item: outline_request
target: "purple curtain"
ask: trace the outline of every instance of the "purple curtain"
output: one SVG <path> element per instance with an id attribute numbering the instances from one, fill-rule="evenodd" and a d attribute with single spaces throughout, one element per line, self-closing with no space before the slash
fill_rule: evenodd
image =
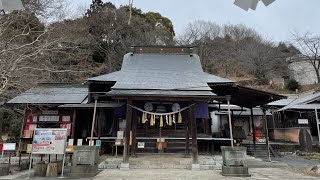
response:
<path id="1" fill-rule="evenodd" d="M 209 119 L 209 115 L 208 104 L 206 103 L 200 103 L 196 104 L 195 111 L 196 109 L 196 118 L 202 118 Z"/>
<path id="2" fill-rule="evenodd" d="M 121 106 L 123 107 L 116 108 L 115 107 L 113 116 L 117 119 L 119 118 L 126 119 L 126 105 Z"/>

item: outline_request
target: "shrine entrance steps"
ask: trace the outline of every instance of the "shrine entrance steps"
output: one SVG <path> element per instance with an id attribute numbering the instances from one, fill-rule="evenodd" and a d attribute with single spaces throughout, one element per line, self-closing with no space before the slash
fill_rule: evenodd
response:
<path id="1" fill-rule="evenodd" d="M 166 139 L 167 146 L 164 150 L 163 149 L 164 153 L 177 153 L 184 154 L 186 150 L 186 143 L 185 139 L 179 138 L 175 139 L 173 138 L 171 139 Z M 147 153 L 148 154 L 152 153 L 157 154 L 158 154 L 158 150 L 156 146 L 156 142 L 157 142 L 156 138 L 152 139 L 147 139 L 139 140 L 137 141 L 142 141 L 145 143 L 145 147 L 140 149 L 141 148 L 136 148 L 136 153 L 141 154 Z M 192 145 L 192 141 L 190 139 L 189 144 L 189 152 L 191 152 Z M 162 137 L 165 138 L 167 137 Z"/>
<path id="2" fill-rule="evenodd" d="M 138 154 L 137 157 L 130 157 L 129 161 L 130 169 L 191 169 L 191 157 L 185 157 L 184 154 L 172 154 L 166 153 L 160 154 L 157 153 L 153 154 Z M 222 160 L 222 156 L 209 156 L 199 155 L 199 162 L 201 170 L 217 170 L 221 169 Z M 110 156 L 106 160 L 99 164 L 99 169 L 119 169 L 122 161 L 122 157 L 116 157 Z"/>

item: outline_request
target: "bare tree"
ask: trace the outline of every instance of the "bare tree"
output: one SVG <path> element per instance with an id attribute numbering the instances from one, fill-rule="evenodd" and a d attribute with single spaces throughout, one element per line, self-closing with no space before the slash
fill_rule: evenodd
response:
<path id="1" fill-rule="evenodd" d="M 70 1 L 62 0 L 22 0 L 23 4 L 27 11 L 33 12 L 42 21 L 46 23 L 59 21 L 63 20 L 72 16 L 71 9 L 69 5 Z"/>
<path id="2" fill-rule="evenodd" d="M 320 35 L 314 35 L 308 32 L 300 36 L 300 34 L 299 33 L 295 33 L 294 36 L 294 42 L 293 42 L 299 49 L 302 54 L 302 56 L 300 56 L 300 60 L 303 60 L 309 63 L 313 68 L 317 78 L 317 83 L 320 83 Z"/>
<path id="3" fill-rule="evenodd" d="M 244 60 L 243 64 L 246 69 L 257 78 L 259 79 L 266 78 L 268 74 L 269 75 L 273 73 L 273 67 L 278 57 L 276 50 L 276 49 L 270 41 L 251 41 L 253 42 L 248 42 L 245 46 L 245 47 L 241 54 L 241 58 Z"/>

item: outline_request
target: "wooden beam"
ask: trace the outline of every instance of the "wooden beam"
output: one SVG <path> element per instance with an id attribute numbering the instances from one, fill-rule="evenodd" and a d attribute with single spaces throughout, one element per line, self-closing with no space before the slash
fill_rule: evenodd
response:
<path id="1" fill-rule="evenodd" d="M 132 121 L 133 119 L 132 126 L 132 141 L 131 152 L 131 156 L 136 156 L 136 148 L 137 144 L 136 139 L 136 131 L 138 120 L 137 110 L 133 109 L 133 114 Z"/>
<path id="2" fill-rule="evenodd" d="M 262 108 L 263 114 L 263 118 L 265 122 L 265 133 L 266 139 L 267 153 L 269 162 L 271 162 L 270 153 L 269 137 L 268 128 L 268 124 L 266 114 L 266 108 L 264 105 Z"/>
<path id="3" fill-rule="evenodd" d="M 204 97 L 198 96 L 200 97 L 192 97 L 184 96 L 178 97 L 180 96 L 175 97 L 161 96 L 111 96 L 112 99 L 117 99 L 121 100 L 131 99 L 135 101 L 160 101 L 158 100 L 165 101 L 173 101 L 188 102 L 192 101 L 197 102 L 207 102 L 213 100 L 221 100 L 221 99 L 225 100 L 225 96 L 220 96 Z"/>
<path id="4" fill-rule="evenodd" d="M 198 152 L 197 137 L 197 130 L 196 121 L 195 106 L 191 106 L 190 108 L 191 114 L 191 119 L 190 117 L 191 122 L 191 126 L 192 140 L 192 164 L 199 164 L 198 156 Z"/>
<path id="5" fill-rule="evenodd" d="M 320 122 L 319 121 L 317 109 L 315 109 L 316 125 L 317 123 L 316 128 L 317 126 L 318 136 L 318 144 L 320 144 L 320 127 L 319 129 Z"/>
<path id="6" fill-rule="evenodd" d="M 76 109 L 73 110 L 72 123 L 71 138 L 74 139 L 75 133 L 75 128 L 76 114 Z"/>
<path id="7" fill-rule="evenodd" d="M 125 137 L 125 141 L 123 155 L 123 163 L 128 163 L 129 161 L 129 157 L 130 143 L 129 145 L 130 141 L 130 132 L 131 128 L 132 112 L 132 108 L 131 106 L 127 106 L 126 122 Z M 132 99 L 128 99 L 127 102 L 128 105 L 132 105 Z"/>
<path id="8" fill-rule="evenodd" d="M 190 116 L 190 111 L 187 112 L 187 117 L 185 121 L 185 156 L 189 156 L 190 152 L 189 147 L 190 142 L 189 139 L 190 128 L 189 128 L 190 126 L 189 125 L 191 114 Z"/>
<path id="9" fill-rule="evenodd" d="M 251 114 L 251 119 L 252 123 L 251 121 L 252 125 L 253 137 L 254 151 L 254 156 L 256 156 L 256 137 L 255 128 L 253 116 L 253 108 L 250 108 Z"/>

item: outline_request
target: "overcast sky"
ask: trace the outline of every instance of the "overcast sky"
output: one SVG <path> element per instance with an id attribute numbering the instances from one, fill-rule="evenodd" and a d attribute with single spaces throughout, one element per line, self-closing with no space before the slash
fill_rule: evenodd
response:
<path id="1" fill-rule="evenodd" d="M 269 6 L 265 7 L 262 2 L 259 3 L 256 11 L 250 10 L 247 12 L 234 5 L 233 4 L 234 0 L 134 0 L 134 6 L 141 9 L 144 12 L 152 11 L 157 12 L 170 19 L 173 23 L 177 35 L 181 34 L 186 27 L 188 23 L 197 20 L 206 20 L 213 21 L 219 24 L 244 24 L 257 30 L 257 31 L 268 39 L 275 41 L 287 41 L 292 39 L 292 32 L 295 31 L 302 33 L 309 31 L 315 34 L 320 34 L 320 10 L 318 10 L 320 6 L 320 0 L 277 0 Z M 75 0 L 74 3 L 81 6 L 90 4 L 92 0 Z M 128 4 L 128 0 L 109 0 L 117 6 Z"/>

